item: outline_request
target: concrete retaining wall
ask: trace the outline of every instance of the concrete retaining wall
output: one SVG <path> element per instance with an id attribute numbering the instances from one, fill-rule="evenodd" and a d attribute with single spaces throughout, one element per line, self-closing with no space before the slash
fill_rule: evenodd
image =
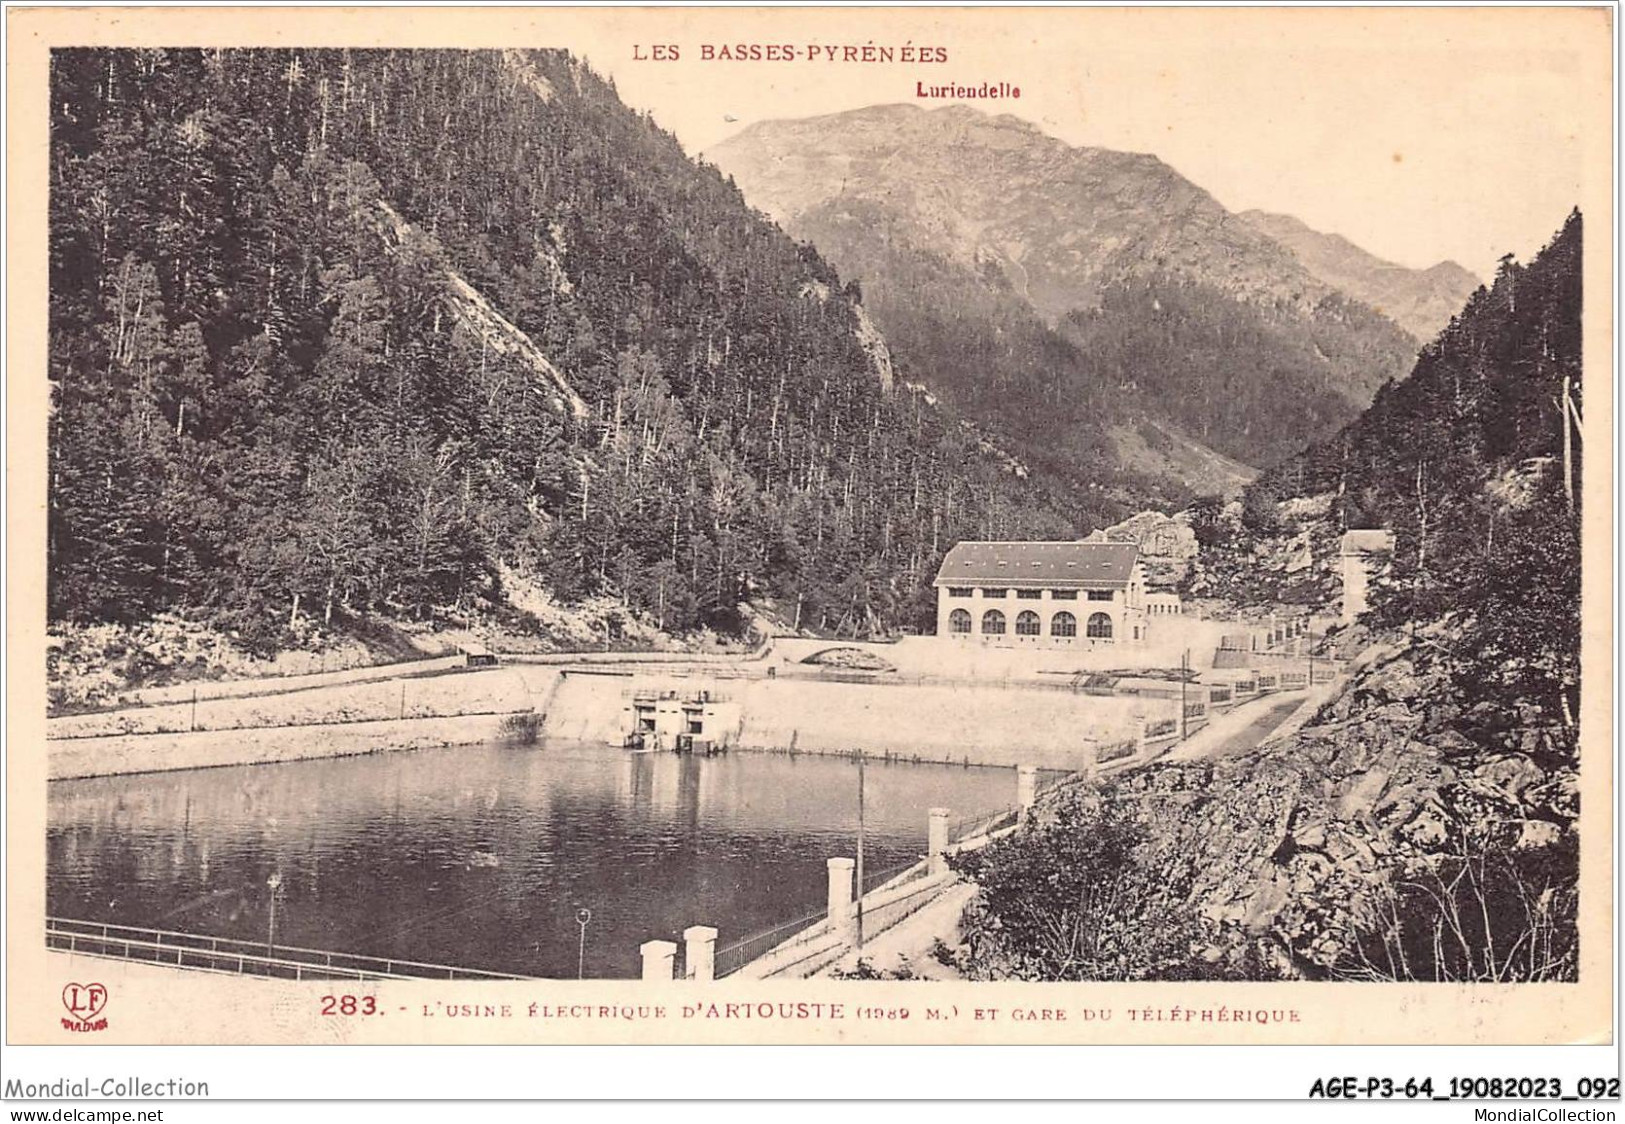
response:
<path id="1" fill-rule="evenodd" d="M 195 705 L 190 701 L 55 718 L 47 721 L 47 738 L 56 739 L 343 723 L 406 718 L 450 717 L 462 714 L 531 710 L 535 701 L 524 673 L 499 667 L 383 681 L 329 684 L 256 697 L 200 699 Z M 544 673 L 541 678 L 550 682 L 552 676 Z"/>
<path id="2" fill-rule="evenodd" d="M 334 671 L 285 676 L 271 676 L 231 680 L 199 680 L 162 687 L 120 692 L 122 704 L 150 706 L 191 701 L 195 693 L 198 700 L 248 697 L 384 680 L 442 671 L 466 665 L 466 659 L 462 654 Z"/>
<path id="3" fill-rule="evenodd" d="M 711 688 L 741 708 L 743 719 L 737 731 L 716 733 L 717 738 L 740 748 L 840 754 L 861 748 L 870 753 L 945 762 L 1002 765 L 1026 764 L 1065 770 L 1090 768 L 1098 744 L 1136 737 L 1133 715 L 1144 702 L 1045 690 L 840 683 L 785 678 L 710 682 L 699 676 L 687 681 L 696 690 Z M 619 742 L 625 693 L 641 681 L 639 677 L 566 673 L 547 703 L 536 708 L 546 713 L 544 735 L 577 740 Z"/>
<path id="4" fill-rule="evenodd" d="M 544 737 L 619 744 L 624 733 L 626 694 L 638 685 L 661 682 L 658 670 L 644 667 L 590 669 L 530 665 L 381 683 L 330 686 L 256 699 L 199 701 L 194 719 L 191 703 L 53 720 L 50 728 L 51 776 L 60 777 L 282 760 L 475 741 L 489 734 L 501 713 L 532 712 Z M 867 753 L 933 762 L 1012 766 L 1021 764 L 1066 771 L 1095 769 L 1101 746 L 1139 737 L 1138 716 L 1166 708 L 1159 700 L 1105 697 L 1016 685 L 869 684 L 788 678 L 735 679 L 690 674 L 673 681 L 686 690 L 710 690 L 740 716 L 734 728 L 706 732 L 708 739 L 739 748 L 823 754 Z M 423 730 L 455 730 L 455 742 Z M 398 736 L 411 731 L 412 740 L 399 745 Z"/>

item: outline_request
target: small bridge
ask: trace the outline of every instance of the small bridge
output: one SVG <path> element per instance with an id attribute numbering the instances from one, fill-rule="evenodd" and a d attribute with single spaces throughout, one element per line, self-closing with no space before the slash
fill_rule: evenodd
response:
<path id="1" fill-rule="evenodd" d="M 451 980 L 517 980 L 531 977 L 408 960 L 374 957 L 116 924 L 47 917 L 45 935 L 47 948 L 69 953 L 145 963 L 197 971 L 300 980 L 446 979 Z"/>

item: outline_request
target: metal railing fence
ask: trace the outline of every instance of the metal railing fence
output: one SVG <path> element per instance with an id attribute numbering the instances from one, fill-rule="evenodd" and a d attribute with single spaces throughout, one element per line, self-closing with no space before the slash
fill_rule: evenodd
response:
<path id="1" fill-rule="evenodd" d="M 187 969 L 292 979 L 401 979 L 514 980 L 534 977 L 402 959 L 386 958 L 150 928 L 50 917 L 46 918 L 46 947 L 78 954 L 151 963 Z"/>
<path id="2" fill-rule="evenodd" d="M 749 937 L 717 949 L 714 964 L 715 977 L 722 978 L 731 975 L 773 949 L 825 921 L 828 911 L 821 909 L 761 931 Z"/>

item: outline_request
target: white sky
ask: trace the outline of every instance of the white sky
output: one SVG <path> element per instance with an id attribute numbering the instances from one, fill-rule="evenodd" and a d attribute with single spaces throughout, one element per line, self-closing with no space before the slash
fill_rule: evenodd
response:
<path id="1" fill-rule="evenodd" d="M 1488 280 L 1503 252 L 1527 259 L 1552 235 L 1580 196 L 1582 176 L 1610 168 L 1607 17 L 1562 9 L 1068 10 L 711 10 L 644 11 L 600 13 L 586 54 L 595 68 L 612 76 L 622 97 L 677 134 L 692 154 L 761 119 L 814 116 L 879 103 L 946 104 L 915 99 L 915 81 L 1005 81 L 1021 86 L 1021 100 L 972 104 L 1022 116 L 1069 143 L 1154 153 L 1233 210 L 1260 208 L 1293 214 L 1318 229 L 1340 233 L 1377 255 L 1417 268 L 1451 258 Z M 951 56 L 948 65 L 701 61 L 700 44 L 734 42 L 944 45 Z M 634 45 L 678 44 L 678 62 L 633 61 Z"/>

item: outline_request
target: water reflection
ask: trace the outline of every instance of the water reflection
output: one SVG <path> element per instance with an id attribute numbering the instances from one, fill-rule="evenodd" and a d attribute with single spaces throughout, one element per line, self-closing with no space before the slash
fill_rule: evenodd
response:
<path id="1" fill-rule="evenodd" d="M 270 920 L 270 878 L 278 876 L 277 943 L 528 974 L 571 977 L 576 973 L 578 907 L 592 909 L 584 966 L 589 976 L 635 976 L 638 944 L 699 924 L 716 925 L 722 945 L 819 907 L 824 899 L 825 859 L 854 853 L 857 770 L 842 759 L 741 754 L 709 759 L 556 742 L 532 748 L 485 746 L 299 763 L 56 782 L 49 797 L 49 909 L 52 915 L 264 940 Z M 914 860 L 923 851 L 927 808 L 943 805 L 964 816 L 1004 806 L 1014 797 L 1014 770 L 871 763 L 867 768 L 866 813 L 870 870 L 882 870 Z"/>

